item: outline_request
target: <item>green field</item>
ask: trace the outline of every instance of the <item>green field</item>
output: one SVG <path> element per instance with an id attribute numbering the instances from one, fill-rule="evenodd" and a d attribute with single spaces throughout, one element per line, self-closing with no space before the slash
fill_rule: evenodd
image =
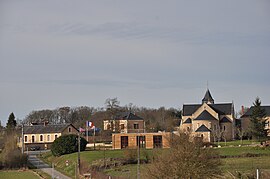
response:
<path id="1" fill-rule="evenodd" d="M 222 164 L 221 168 L 224 173 L 238 171 L 246 173 L 249 172 L 254 172 L 256 168 L 265 169 L 270 170 L 270 149 L 266 148 L 246 146 L 240 147 L 229 147 L 213 148 L 212 150 L 218 151 L 220 155 L 229 158 L 221 158 Z M 63 172 L 71 177 L 75 175 L 75 167 L 77 160 L 77 153 L 70 154 L 57 157 L 52 156 L 51 152 L 42 155 L 43 160 L 47 161 L 49 163 L 53 163 L 58 170 Z M 124 150 L 106 150 L 105 153 L 102 151 L 87 151 L 81 152 L 81 161 L 83 165 L 89 168 L 93 161 L 99 160 L 102 162 L 104 158 L 124 158 Z M 105 170 L 105 173 L 115 176 L 121 176 L 129 178 L 132 178 L 132 176 L 136 176 L 137 165 L 126 165 Z M 141 165 L 142 174 L 145 169 L 147 165 Z M 150 155 L 154 152 L 151 150 L 146 151 Z M 66 161 L 69 161 L 69 165 L 66 167 Z M 247 157 L 252 156 L 254 157 Z"/>
<path id="2" fill-rule="evenodd" d="M 0 171 L 0 178 L 7 179 L 13 179 L 17 178 L 22 179 L 39 179 L 39 177 L 31 171 L 15 171 L 11 170 L 13 171 Z"/>

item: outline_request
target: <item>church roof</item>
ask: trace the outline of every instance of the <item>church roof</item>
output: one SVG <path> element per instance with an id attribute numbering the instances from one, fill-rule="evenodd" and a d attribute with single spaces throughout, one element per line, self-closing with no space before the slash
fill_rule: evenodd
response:
<path id="1" fill-rule="evenodd" d="M 231 103 L 222 103 L 218 104 L 208 104 L 214 111 L 221 115 L 231 115 L 233 112 L 233 104 Z M 198 108 L 202 106 L 202 104 L 189 104 L 185 105 L 184 103 L 182 113 L 183 116 L 190 116 L 195 112 L 196 112 Z"/>
<path id="2" fill-rule="evenodd" d="M 187 119 L 183 122 L 185 124 L 192 123 L 191 118 L 189 118 Z"/>
<path id="3" fill-rule="evenodd" d="M 204 124 L 200 126 L 195 132 L 211 132 L 210 128 L 209 130 Z"/>
<path id="4" fill-rule="evenodd" d="M 220 121 L 220 123 L 231 123 L 231 122 L 227 117 L 223 117 Z"/>
<path id="5" fill-rule="evenodd" d="M 208 112 L 208 111 L 204 110 L 198 117 L 193 120 L 218 120 L 213 116 Z"/>
<path id="6" fill-rule="evenodd" d="M 206 103 L 211 102 L 209 103 L 214 103 L 214 99 L 213 99 L 211 94 L 209 90 L 208 88 L 203 99 L 202 100 L 203 104 L 205 102 Z"/>

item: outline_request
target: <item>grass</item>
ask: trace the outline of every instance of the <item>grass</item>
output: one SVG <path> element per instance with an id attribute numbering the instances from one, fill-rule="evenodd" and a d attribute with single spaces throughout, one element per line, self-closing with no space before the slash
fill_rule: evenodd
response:
<path id="1" fill-rule="evenodd" d="M 243 146 L 260 144 L 260 142 L 253 140 L 243 140 L 241 143 L 241 140 L 233 140 L 235 141 L 221 142 L 218 143 L 216 141 L 215 143 L 217 146 L 218 144 L 223 147 L 224 146 L 239 146 L 239 145 Z"/>
<path id="2" fill-rule="evenodd" d="M 7 179 L 12 179 L 16 178 L 23 179 L 39 179 L 40 177 L 35 174 L 31 171 L 27 170 L 29 171 L 17 171 L 11 170 L 13 171 L 1 171 L 0 174 L 0 178 Z"/>
<path id="3" fill-rule="evenodd" d="M 221 169 L 225 172 L 230 171 L 230 172 L 235 171 L 251 172 L 257 167 L 264 169 L 270 169 L 270 149 L 258 147 L 246 146 L 238 147 L 237 142 L 234 141 L 236 146 L 234 147 L 229 147 L 213 148 L 213 150 L 217 150 L 220 154 L 220 155 L 228 157 L 228 158 L 221 159 L 223 164 Z M 49 163 L 49 164 L 54 163 L 55 168 L 60 171 L 71 177 L 75 176 L 75 171 L 78 154 L 76 153 L 60 156 L 62 157 L 56 157 L 52 156 L 51 152 L 47 152 L 49 153 L 42 154 L 42 159 Z M 132 178 L 132 176 L 136 176 L 137 165 L 124 165 L 124 166 L 112 168 L 104 171 L 106 173 L 113 176 L 121 176 L 129 178 Z M 92 162 L 96 160 L 102 160 L 104 157 L 104 151 L 82 151 L 80 157 L 83 164 L 89 168 Z M 124 158 L 124 150 L 105 150 L 105 158 Z M 246 157 L 253 154 L 260 156 L 258 157 Z M 152 150 L 146 150 L 151 157 Z M 66 161 L 69 161 L 69 165 L 66 167 Z M 142 171 L 146 165 L 141 165 Z"/>
<path id="4" fill-rule="evenodd" d="M 240 147 L 226 147 L 216 148 L 212 149 L 218 151 L 221 156 L 233 157 L 234 156 L 239 156 L 247 154 L 264 155 L 270 155 L 270 148 L 253 147 L 249 146 L 244 146 Z"/>

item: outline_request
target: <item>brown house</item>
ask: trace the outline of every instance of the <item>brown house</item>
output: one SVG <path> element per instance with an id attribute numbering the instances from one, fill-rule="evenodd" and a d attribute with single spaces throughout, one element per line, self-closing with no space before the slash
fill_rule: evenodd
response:
<path id="1" fill-rule="evenodd" d="M 119 133 L 115 134 L 112 134 L 112 148 L 115 149 L 135 148 L 139 147 L 142 148 L 150 149 L 155 148 L 169 148 L 169 143 L 170 139 L 173 134 L 172 134 L 168 132 L 159 132 L 157 133 L 129 133 L 123 134 Z"/>
<path id="2" fill-rule="evenodd" d="M 249 126 L 250 122 L 251 114 L 252 116 L 253 107 L 252 105 L 252 107 L 248 109 L 246 113 L 244 113 L 241 117 L 241 127 L 243 131 L 248 131 Z M 261 109 L 264 110 L 265 114 L 266 123 L 265 124 L 265 130 L 267 131 L 267 135 L 270 136 L 270 106 L 261 106 Z"/>
<path id="3" fill-rule="evenodd" d="M 120 113 L 113 119 L 106 119 L 102 122 L 104 122 L 104 130 L 111 130 L 112 132 L 127 133 L 140 133 L 145 132 L 145 124 L 144 119 L 130 112 L 123 112 L 125 113 Z"/>
<path id="4" fill-rule="evenodd" d="M 63 135 L 72 134 L 77 134 L 78 130 L 71 124 L 50 124 L 44 123 L 43 125 L 39 124 L 35 124 L 28 126 L 24 126 L 23 130 L 23 134 L 24 146 L 25 150 L 29 149 L 32 147 L 37 147 L 41 149 L 50 149 L 51 146 L 55 139 Z M 21 147 L 22 146 L 22 142 L 20 142 L 19 146 Z"/>

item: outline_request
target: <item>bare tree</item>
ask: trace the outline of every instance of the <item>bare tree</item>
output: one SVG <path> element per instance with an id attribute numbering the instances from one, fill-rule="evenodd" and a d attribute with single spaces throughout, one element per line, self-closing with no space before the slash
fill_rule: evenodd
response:
<path id="1" fill-rule="evenodd" d="M 191 140 L 189 135 L 181 132 L 179 136 L 173 136 L 174 140 L 171 143 L 171 148 L 167 150 L 159 150 L 159 152 L 154 155 L 154 159 L 148 167 L 145 173 L 146 178 L 184 178 L 188 179 L 193 178 L 191 179 L 208 178 L 214 178 L 218 177 L 221 173 L 220 165 L 221 163 L 217 154 L 216 151 L 206 148 L 202 148 L 201 142 L 195 140 Z"/>

